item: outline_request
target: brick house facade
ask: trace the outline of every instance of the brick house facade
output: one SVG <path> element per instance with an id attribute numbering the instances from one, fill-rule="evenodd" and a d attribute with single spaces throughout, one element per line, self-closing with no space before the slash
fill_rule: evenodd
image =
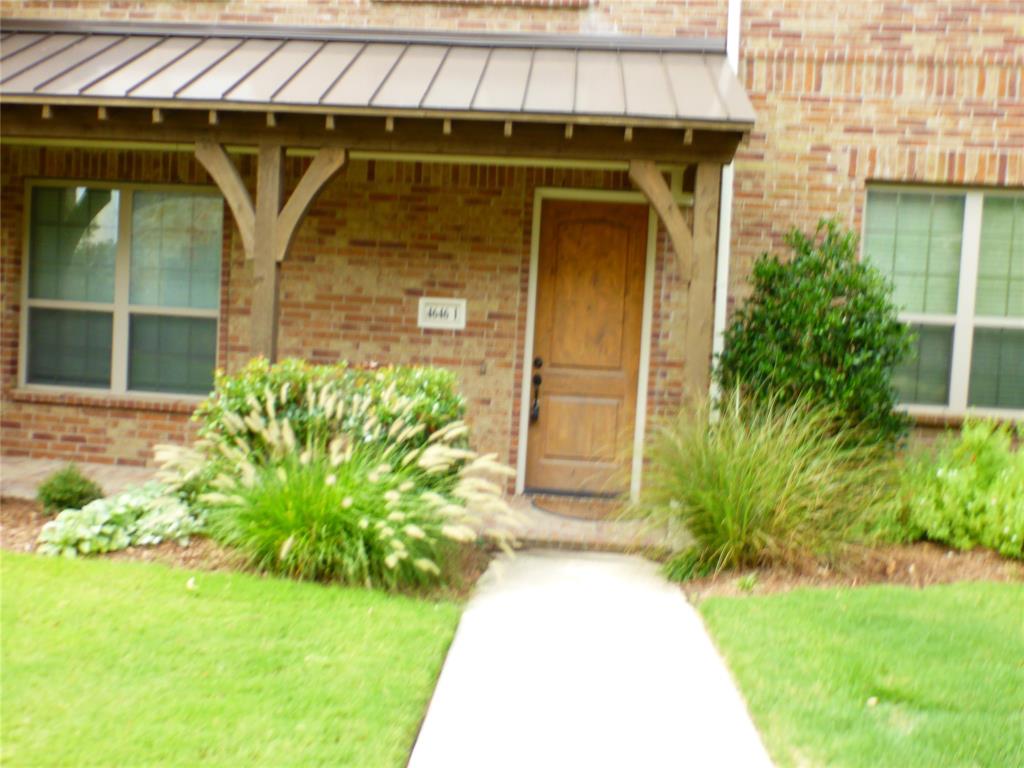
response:
<path id="1" fill-rule="evenodd" d="M 791 226 L 810 227 L 822 216 L 837 215 L 855 229 L 863 229 L 868 185 L 880 183 L 1018 189 L 1024 186 L 1024 3 L 884 2 L 864 5 L 773 0 L 742 4 L 739 77 L 757 113 L 757 123 L 736 152 L 728 302 L 743 298 L 752 261 L 763 250 L 779 249 Z M 624 171 L 362 158 L 350 161 L 315 200 L 281 269 L 280 355 L 327 361 L 338 359 L 444 365 L 457 371 L 467 399 L 478 446 L 517 463 L 535 190 L 539 188 L 632 189 Z M 2 147 L 2 325 L 3 451 L 10 454 L 145 464 L 153 443 L 188 438 L 190 402 L 34 392 L 18 386 L 26 180 L 39 177 L 165 184 L 211 184 L 208 175 L 190 154 L 163 150 L 38 146 L 6 141 Z M 90 2 L 30 0 L 0 3 L 2 17 L 411 28 L 574 34 L 615 34 L 716 39 L 726 37 L 727 0 L 514 0 L 311 2 Z M 671 412 L 681 397 L 688 359 L 683 323 L 688 301 L 664 225 L 657 225 L 646 423 Z M 248 357 L 251 273 L 231 214 L 225 205 L 217 365 L 235 370 Z M 427 331 L 415 326 L 415 302 L 429 294 L 464 296 L 473 309 L 465 332 Z M 289 189 L 309 165 L 308 158 L 288 158 L 284 175 Z M 255 159 L 243 155 L 239 169 L 250 188 L 255 185 Z"/>

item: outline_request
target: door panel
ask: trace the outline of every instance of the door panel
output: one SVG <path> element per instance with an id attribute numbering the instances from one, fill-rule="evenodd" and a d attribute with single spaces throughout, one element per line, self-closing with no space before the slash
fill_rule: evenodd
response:
<path id="1" fill-rule="evenodd" d="M 532 373 L 543 378 L 537 393 L 538 417 L 530 422 L 527 441 L 526 490 L 608 495 L 628 489 L 635 419 L 641 331 L 648 214 L 645 206 L 567 201 L 545 201 L 542 208 L 533 362 L 543 361 Z"/>

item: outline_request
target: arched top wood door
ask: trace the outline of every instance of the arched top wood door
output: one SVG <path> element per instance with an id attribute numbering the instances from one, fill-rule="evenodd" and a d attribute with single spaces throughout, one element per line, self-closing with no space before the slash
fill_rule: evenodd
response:
<path id="1" fill-rule="evenodd" d="M 636 413 L 648 221 L 647 206 L 573 201 L 545 201 L 542 206 L 533 359 L 526 363 L 533 366 L 525 484 L 527 491 L 610 496 L 628 488 Z"/>

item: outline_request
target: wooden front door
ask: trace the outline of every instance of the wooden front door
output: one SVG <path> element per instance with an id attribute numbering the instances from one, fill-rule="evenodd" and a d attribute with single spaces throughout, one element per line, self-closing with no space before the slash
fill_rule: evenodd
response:
<path id="1" fill-rule="evenodd" d="M 569 201 L 545 201 L 542 206 L 533 359 L 525 362 L 531 366 L 531 412 L 527 440 L 526 491 L 585 494 L 616 494 L 628 488 L 635 426 L 648 222 L 647 206 Z"/>

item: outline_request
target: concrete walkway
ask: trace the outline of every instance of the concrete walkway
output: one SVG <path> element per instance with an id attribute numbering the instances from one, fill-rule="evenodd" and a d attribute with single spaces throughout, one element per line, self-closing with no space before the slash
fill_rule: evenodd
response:
<path id="1" fill-rule="evenodd" d="M 742 700 L 700 620 L 679 589 L 664 582 L 654 564 L 636 557 L 596 553 L 524 552 L 514 558 L 497 560 L 484 576 L 461 621 L 409 764 L 410 768 L 616 766 L 635 768 L 670 766 L 753 768 L 771 765 Z"/>

